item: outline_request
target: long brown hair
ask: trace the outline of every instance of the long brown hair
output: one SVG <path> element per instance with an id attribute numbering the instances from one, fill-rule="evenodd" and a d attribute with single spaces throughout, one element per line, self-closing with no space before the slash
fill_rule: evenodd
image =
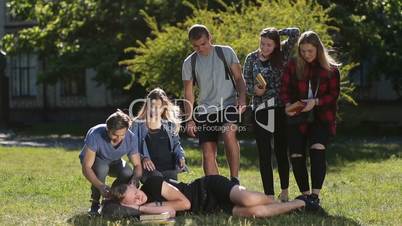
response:
<path id="1" fill-rule="evenodd" d="M 162 102 L 163 113 L 162 114 L 162 119 L 174 123 L 175 127 L 175 133 L 178 133 L 180 129 L 180 124 L 181 122 L 179 118 L 180 108 L 172 103 L 167 96 L 165 92 L 160 88 L 156 88 L 152 90 L 151 90 L 147 96 L 146 100 L 144 104 L 137 115 L 134 120 L 140 119 L 146 121 L 150 111 L 150 106 L 153 100 L 161 100 Z"/>
<path id="2" fill-rule="evenodd" d="M 271 27 L 273 28 L 264 28 L 260 33 L 260 38 L 268 38 L 274 41 L 275 45 L 275 47 L 272 53 L 271 54 L 270 60 L 271 60 L 273 66 L 280 69 L 281 68 L 283 67 L 282 62 L 283 56 L 281 50 L 281 45 L 279 31 L 275 28 Z"/>
<path id="3" fill-rule="evenodd" d="M 298 52 L 297 61 L 296 72 L 298 79 L 302 79 L 306 76 L 305 74 L 305 70 L 307 62 L 304 60 L 301 54 L 301 45 L 304 44 L 310 44 L 314 46 L 316 48 L 317 52 L 316 58 L 321 67 L 328 71 L 329 71 L 333 70 L 331 68 L 335 66 L 340 66 L 340 64 L 335 61 L 328 53 L 328 51 L 324 46 L 318 35 L 318 34 L 313 31 L 307 31 L 303 33 L 302 33 L 298 41 Z"/>

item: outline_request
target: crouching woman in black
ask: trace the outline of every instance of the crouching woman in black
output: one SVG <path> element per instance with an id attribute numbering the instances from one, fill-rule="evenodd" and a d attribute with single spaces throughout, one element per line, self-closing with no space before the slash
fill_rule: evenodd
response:
<path id="1" fill-rule="evenodd" d="M 156 213 L 164 208 L 170 208 L 176 211 L 185 211 L 193 213 L 213 213 L 219 211 L 223 211 L 234 216 L 253 217 L 270 217 L 281 214 L 287 213 L 293 210 L 305 208 L 308 210 L 317 210 L 318 206 L 301 196 L 295 200 L 285 203 L 280 203 L 273 198 L 262 193 L 258 192 L 247 191 L 244 187 L 236 184 L 225 177 L 218 175 L 211 175 L 199 178 L 188 184 L 171 180 L 167 182 L 160 177 L 150 177 L 139 190 L 136 186 L 122 184 L 112 187 L 112 198 L 122 206 L 137 210 L 140 213 Z"/>

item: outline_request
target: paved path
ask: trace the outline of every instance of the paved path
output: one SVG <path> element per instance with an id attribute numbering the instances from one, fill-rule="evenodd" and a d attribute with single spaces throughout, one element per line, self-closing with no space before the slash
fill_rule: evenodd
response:
<path id="1" fill-rule="evenodd" d="M 82 148 L 84 136 L 72 136 L 68 134 L 62 135 L 35 136 L 20 136 L 9 130 L 0 130 L 0 146 L 7 146 L 30 147 L 59 147 L 69 149 L 76 149 L 78 150 Z M 391 143 L 402 144 L 402 137 L 390 137 L 376 138 L 370 139 L 362 137 L 363 138 L 343 138 L 341 142 L 346 142 L 346 143 L 359 141 L 366 143 L 378 143 L 382 144 L 387 143 Z M 193 138 L 182 138 L 182 142 L 183 146 L 194 148 L 198 148 L 198 140 Z M 243 147 L 256 147 L 256 144 L 254 140 L 240 140 L 240 145 Z"/>
<path id="2" fill-rule="evenodd" d="M 81 147 L 83 142 L 83 137 L 77 136 L 72 136 L 67 134 L 65 135 L 60 135 L 38 136 L 20 136 L 10 131 L 0 131 L 0 146 L 13 146 L 36 147 L 61 147 L 69 149 L 77 149 Z"/>
<path id="3" fill-rule="evenodd" d="M 68 134 L 62 135 L 37 136 L 20 136 L 9 130 L 0 130 L 0 146 L 8 146 L 31 147 L 62 147 L 68 149 L 79 149 L 82 148 L 84 136 L 72 136 Z M 194 148 L 198 148 L 198 139 L 190 138 L 183 138 L 181 143 L 185 146 Z M 255 146 L 255 141 L 251 140 L 241 140 L 240 143 L 241 146 Z"/>

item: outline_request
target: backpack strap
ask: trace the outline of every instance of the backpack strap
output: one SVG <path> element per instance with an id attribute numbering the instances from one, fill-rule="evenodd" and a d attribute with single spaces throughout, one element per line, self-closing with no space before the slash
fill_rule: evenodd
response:
<path id="1" fill-rule="evenodd" d="M 219 58 L 223 63 L 224 65 L 225 73 L 225 77 L 227 80 L 230 79 L 234 88 L 236 92 L 237 97 L 238 95 L 238 93 L 233 76 L 233 74 L 229 66 L 228 65 L 223 52 L 222 47 L 218 46 L 215 46 L 216 51 Z M 196 71 L 195 71 L 197 55 L 195 51 L 191 54 L 190 58 L 191 62 L 191 70 L 193 82 L 194 87 L 196 84 L 197 86 Z"/>
<path id="2" fill-rule="evenodd" d="M 235 90 L 238 97 L 238 92 L 236 86 L 233 76 L 233 73 L 228 65 L 223 52 L 222 47 L 218 46 L 215 46 L 216 51 L 218 56 L 221 60 L 223 62 L 225 70 L 225 76 L 227 80 L 230 79 Z"/>
<path id="3" fill-rule="evenodd" d="M 195 70 L 197 55 L 195 51 L 191 54 L 191 69 L 193 84 L 194 86 L 197 85 L 196 73 Z"/>

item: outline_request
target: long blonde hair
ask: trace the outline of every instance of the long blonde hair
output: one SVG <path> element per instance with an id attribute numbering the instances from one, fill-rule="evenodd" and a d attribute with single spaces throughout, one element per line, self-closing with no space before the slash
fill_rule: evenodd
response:
<path id="1" fill-rule="evenodd" d="M 331 71 L 333 66 L 340 66 L 340 64 L 335 61 L 328 53 L 328 51 L 324 46 L 318 35 L 318 34 L 313 31 L 307 31 L 303 33 L 302 33 L 298 41 L 298 52 L 296 69 L 296 73 L 299 80 L 304 79 L 305 75 L 305 68 L 307 63 L 303 58 L 301 54 L 301 45 L 304 44 L 309 44 L 313 45 L 316 49 L 317 51 L 317 55 L 316 57 L 321 67 L 328 71 Z"/>
<path id="2" fill-rule="evenodd" d="M 163 113 L 161 114 L 162 119 L 172 123 L 175 125 L 175 131 L 172 132 L 179 133 L 181 120 L 179 118 L 180 108 L 172 103 L 167 96 L 165 92 L 160 88 L 154 88 L 156 89 L 151 90 L 147 96 L 144 104 L 137 115 L 134 120 L 141 119 L 139 120 L 144 120 L 146 121 L 150 111 L 150 106 L 153 100 L 161 100 L 162 102 Z"/>

